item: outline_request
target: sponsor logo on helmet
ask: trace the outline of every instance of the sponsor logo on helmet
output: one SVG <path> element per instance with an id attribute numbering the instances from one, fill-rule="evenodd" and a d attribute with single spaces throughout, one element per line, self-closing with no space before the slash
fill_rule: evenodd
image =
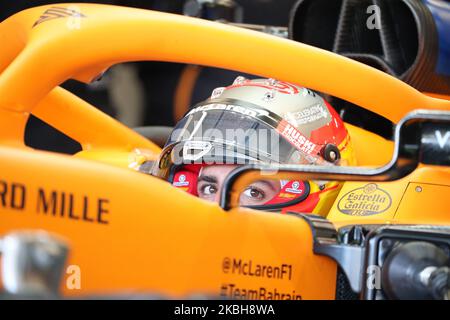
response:
<path id="1" fill-rule="evenodd" d="M 319 151 L 319 146 L 312 142 L 308 139 L 298 130 L 293 126 L 283 119 L 278 126 L 277 131 L 293 145 L 299 150 L 305 153 L 310 154 L 318 154 L 320 150 Z"/>
<path id="2" fill-rule="evenodd" d="M 203 111 L 218 110 L 222 110 L 231 111 L 246 115 L 251 117 L 268 116 L 269 116 L 269 112 L 266 110 L 253 108 L 251 109 L 247 107 L 237 106 L 238 105 L 224 104 L 209 104 L 201 106 L 200 106 L 193 109 L 188 113 L 188 115 L 199 112 Z"/>
<path id="3" fill-rule="evenodd" d="M 362 187 L 347 192 L 338 202 L 338 210 L 345 214 L 355 216 L 367 216 L 382 213 L 389 209 L 392 203 L 392 200 L 389 194 L 373 182 Z"/>
<path id="4" fill-rule="evenodd" d="M 238 83 L 234 84 L 231 86 L 227 87 L 227 89 L 231 89 L 231 88 L 248 86 L 253 87 L 258 87 L 271 90 L 274 90 L 280 93 L 287 94 L 298 94 L 300 89 L 296 86 L 292 84 L 285 82 L 279 81 L 272 79 L 268 79 L 268 81 L 260 82 L 253 81 L 251 80 L 246 79 Z"/>
<path id="5" fill-rule="evenodd" d="M 178 187 L 185 187 L 190 185 L 189 181 L 186 181 L 186 176 L 183 174 L 182 174 L 178 177 L 178 181 L 176 181 L 172 184 L 175 186 Z"/>
<path id="6" fill-rule="evenodd" d="M 314 105 L 310 107 L 305 108 L 297 112 L 291 114 L 297 125 L 302 125 L 314 122 L 329 117 L 329 113 L 326 107 L 322 105 L 318 104 L 319 105 Z"/>
<path id="7" fill-rule="evenodd" d="M 294 181 L 291 186 L 292 187 L 288 188 L 284 189 L 288 192 L 296 194 L 300 194 L 303 193 L 303 189 L 299 187 L 302 185 L 297 181 Z"/>

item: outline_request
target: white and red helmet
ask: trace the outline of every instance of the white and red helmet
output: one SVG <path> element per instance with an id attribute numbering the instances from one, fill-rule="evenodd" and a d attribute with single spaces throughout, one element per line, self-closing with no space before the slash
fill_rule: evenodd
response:
<path id="1" fill-rule="evenodd" d="M 175 186 L 195 195 L 198 175 L 203 166 L 218 164 L 277 163 L 282 164 L 339 165 L 351 165 L 355 164 L 350 138 L 342 120 L 329 103 L 316 93 L 304 87 L 271 79 L 259 79 L 249 80 L 239 76 L 231 86 L 215 89 L 210 98 L 194 106 L 175 127 L 163 150 L 160 158 L 153 169 L 153 174 L 168 180 Z M 274 210 L 302 212 L 315 212 L 330 206 L 340 188 L 340 184 L 332 181 L 296 181 L 282 180 L 280 184 L 280 192 L 261 207 L 267 210 Z"/>

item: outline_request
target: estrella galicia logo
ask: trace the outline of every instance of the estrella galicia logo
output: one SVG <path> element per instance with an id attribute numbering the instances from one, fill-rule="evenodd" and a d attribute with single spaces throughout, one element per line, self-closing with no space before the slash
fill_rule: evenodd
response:
<path id="1" fill-rule="evenodd" d="M 338 210 L 345 214 L 353 216 L 368 216 L 382 213 L 389 209 L 392 204 L 392 200 L 389 194 L 384 190 L 378 187 L 379 186 L 373 182 L 362 187 L 347 192 L 338 202 Z"/>

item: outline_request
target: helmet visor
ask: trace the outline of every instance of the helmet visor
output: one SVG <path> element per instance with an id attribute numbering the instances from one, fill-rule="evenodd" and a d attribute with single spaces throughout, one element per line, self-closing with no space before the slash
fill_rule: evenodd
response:
<path id="1" fill-rule="evenodd" d="M 167 143 L 166 147 L 175 145 L 172 160 L 176 164 L 204 163 L 209 164 L 243 164 L 251 162 L 306 164 L 317 163 L 320 157 L 320 147 L 310 142 L 298 132 L 292 132 L 293 128 L 286 121 L 262 108 L 242 106 L 228 103 L 211 103 L 198 106 L 189 112 L 177 125 Z"/>

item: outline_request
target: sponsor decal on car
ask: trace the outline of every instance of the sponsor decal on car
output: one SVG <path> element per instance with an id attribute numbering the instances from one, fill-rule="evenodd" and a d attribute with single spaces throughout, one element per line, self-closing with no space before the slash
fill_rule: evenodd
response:
<path id="1" fill-rule="evenodd" d="M 362 187 L 354 189 L 346 193 L 338 202 L 338 210 L 345 214 L 353 216 L 368 216 L 382 213 L 389 209 L 392 204 L 392 200 L 389 194 L 373 182 Z"/>
<path id="2" fill-rule="evenodd" d="M 63 18 L 85 18 L 86 16 L 77 10 L 75 6 L 72 6 L 68 8 L 62 7 L 55 7 L 57 6 L 46 9 L 43 13 L 35 22 L 32 27 L 34 28 L 36 26 L 44 22 L 45 22 L 56 19 Z"/>
<path id="3" fill-rule="evenodd" d="M 251 259 L 245 259 L 230 257 L 225 257 L 222 262 L 222 270 L 223 274 L 232 275 L 234 280 L 239 279 L 235 276 L 251 278 L 263 278 L 273 280 L 291 281 L 293 278 L 294 270 L 293 265 L 286 263 L 281 263 L 277 265 L 273 265 L 257 263 Z M 281 290 L 277 288 L 269 288 L 265 286 L 251 287 L 237 283 L 223 283 L 220 288 L 220 296 L 226 298 L 253 300 L 251 299 L 268 300 L 301 300 L 302 296 L 294 290 L 291 291 Z"/>
<path id="4" fill-rule="evenodd" d="M 28 210 L 34 210 L 39 217 L 51 217 L 67 219 L 75 221 L 85 222 L 106 225 L 110 223 L 111 204 L 109 199 L 105 197 L 99 197 L 95 195 L 82 194 L 75 192 L 46 187 L 35 187 L 28 186 L 19 182 L 0 180 L 0 212 L 4 209 L 19 212 L 24 212 Z"/>

